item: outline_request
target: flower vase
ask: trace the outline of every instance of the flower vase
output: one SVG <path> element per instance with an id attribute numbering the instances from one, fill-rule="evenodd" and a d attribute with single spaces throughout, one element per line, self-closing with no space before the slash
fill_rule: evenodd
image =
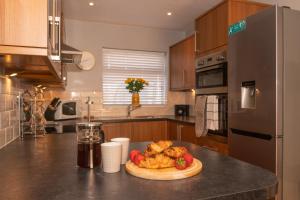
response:
<path id="1" fill-rule="evenodd" d="M 132 93 L 132 106 L 139 106 L 140 104 L 140 98 L 139 93 Z"/>

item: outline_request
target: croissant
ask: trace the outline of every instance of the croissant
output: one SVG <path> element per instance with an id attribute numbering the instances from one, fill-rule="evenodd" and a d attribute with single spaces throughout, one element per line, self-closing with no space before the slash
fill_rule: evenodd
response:
<path id="1" fill-rule="evenodd" d="M 172 141 L 168 141 L 168 140 L 166 141 L 159 141 L 155 143 L 150 143 L 152 144 L 147 145 L 147 148 L 145 152 L 144 151 L 144 155 L 147 157 L 150 157 L 160 153 L 164 151 L 166 149 L 173 145 Z"/>
<path id="2" fill-rule="evenodd" d="M 189 151 L 184 147 L 171 147 L 165 150 L 164 151 L 163 153 L 167 156 L 172 158 L 176 158 L 174 159 L 181 157 L 186 153 Z"/>
<path id="3" fill-rule="evenodd" d="M 162 153 L 160 154 L 156 154 L 155 156 L 151 157 L 145 157 L 145 159 L 140 162 L 138 166 L 142 168 L 153 169 L 159 169 L 164 168 L 175 167 L 175 160 L 167 156 L 166 156 Z"/>

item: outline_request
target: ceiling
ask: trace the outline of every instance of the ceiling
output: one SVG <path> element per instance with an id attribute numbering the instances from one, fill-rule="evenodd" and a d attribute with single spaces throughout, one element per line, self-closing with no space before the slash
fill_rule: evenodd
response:
<path id="1" fill-rule="evenodd" d="M 133 25 L 159 28 L 177 30 L 183 30 L 187 25 L 192 23 L 193 19 L 200 15 L 223 0 L 75 0 L 64 0 L 63 7 L 64 17 L 70 19 L 94 21 L 129 25 Z M 96 4 L 91 8 L 87 3 L 92 1 Z M 167 12 L 172 12 L 172 16 L 167 16 Z"/>
<path id="2" fill-rule="evenodd" d="M 194 19 L 222 1 L 223 0 L 63 0 L 63 7 L 64 17 L 68 19 L 72 19 L 92 21 L 112 23 L 117 24 L 132 25 L 177 30 L 183 30 L 192 23 Z M 258 0 L 256 1 L 273 3 L 277 2 L 277 0 Z M 88 5 L 91 1 L 96 4 L 92 7 Z M 172 12 L 172 16 L 167 16 L 167 12 Z"/>

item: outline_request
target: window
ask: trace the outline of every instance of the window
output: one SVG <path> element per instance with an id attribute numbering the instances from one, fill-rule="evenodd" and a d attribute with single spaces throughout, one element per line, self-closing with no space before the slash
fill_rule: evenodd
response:
<path id="1" fill-rule="evenodd" d="M 166 54 L 162 52 L 137 51 L 133 50 L 126 50 L 103 48 L 103 104 L 131 104 L 131 95 L 126 88 L 124 81 L 129 77 L 136 78 L 143 78 L 149 82 L 149 86 L 146 86 L 140 93 L 140 97 L 141 104 L 150 104 L 158 105 L 165 104 L 167 100 L 167 83 L 166 60 Z"/>

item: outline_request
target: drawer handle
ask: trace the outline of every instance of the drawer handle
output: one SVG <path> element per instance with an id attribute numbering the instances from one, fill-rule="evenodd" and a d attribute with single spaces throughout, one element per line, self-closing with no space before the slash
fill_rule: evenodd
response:
<path id="1" fill-rule="evenodd" d="M 218 151 L 218 148 L 210 147 L 205 145 L 202 147 L 204 147 L 210 150 L 214 151 Z"/>
<path id="2" fill-rule="evenodd" d="M 246 131 L 237 129 L 231 128 L 231 132 L 234 134 L 250 137 L 252 137 L 265 140 L 271 140 L 273 136 L 272 135 L 263 133 L 255 132 Z"/>

